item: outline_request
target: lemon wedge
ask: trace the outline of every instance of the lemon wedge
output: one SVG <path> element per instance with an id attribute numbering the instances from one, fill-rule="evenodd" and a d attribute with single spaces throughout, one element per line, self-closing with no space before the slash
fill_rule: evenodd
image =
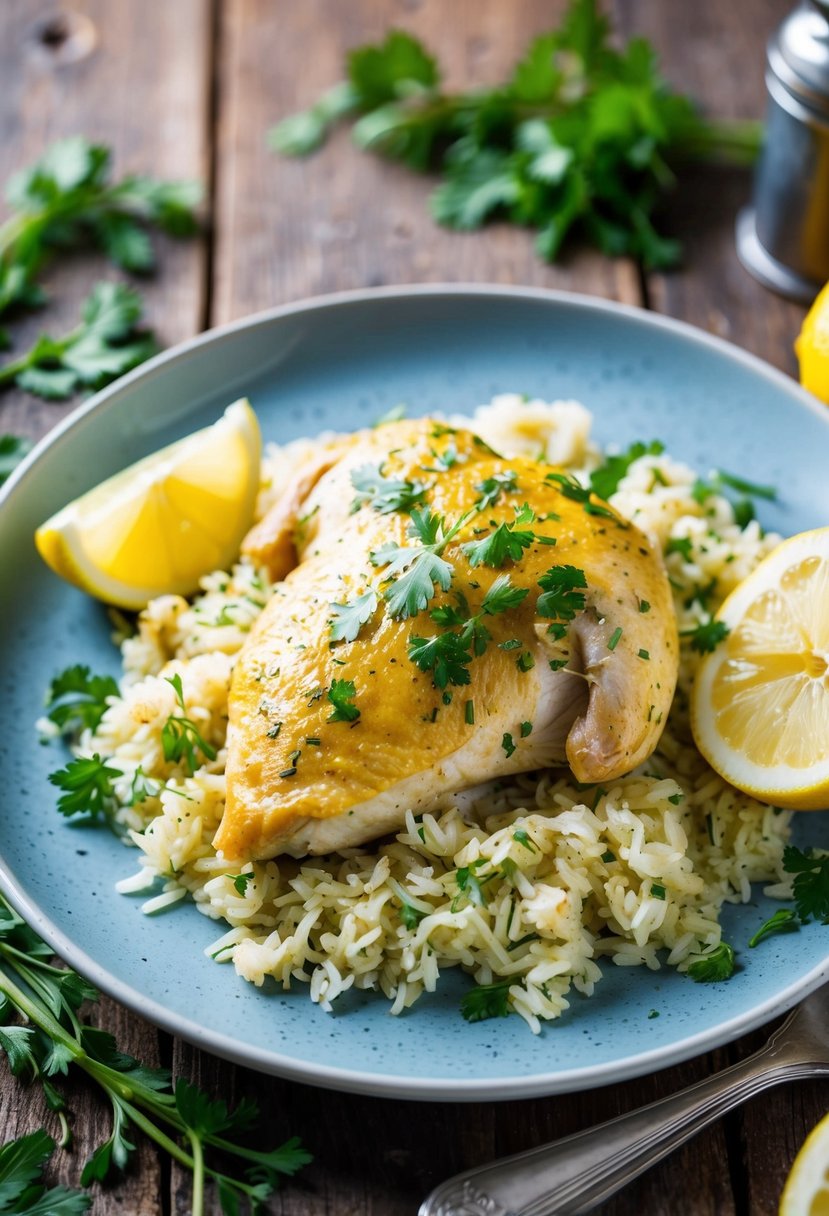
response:
<path id="1" fill-rule="evenodd" d="M 799 362 L 801 384 L 821 400 L 829 404 L 829 284 L 827 284 L 817 297 L 805 319 L 800 334 L 794 343 Z"/>
<path id="2" fill-rule="evenodd" d="M 786 1183 L 779 1206 L 779 1216 L 829 1216 L 829 1115 L 826 1115 L 809 1135 L 798 1153 Z"/>
<path id="3" fill-rule="evenodd" d="M 231 404 L 217 422 L 141 460 L 76 499 L 44 523 L 34 535 L 41 557 L 56 573 L 97 598 L 124 608 L 139 609 L 156 595 L 167 593 L 190 594 L 197 589 L 200 578 L 213 570 L 226 568 L 236 557 L 242 540 L 251 523 L 260 480 L 261 438 L 257 418 L 246 399 Z"/>
<path id="4" fill-rule="evenodd" d="M 715 770 L 734 786 L 767 802 L 794 809 L 820 809 L 829 805 L 829 527 L 794 535 L 774 549 L 725 601 L 716 617 L 730 629 L 723 643 L 702 661 L 696 675 L 692 699 L 692 727 L 697 746 Z"/>

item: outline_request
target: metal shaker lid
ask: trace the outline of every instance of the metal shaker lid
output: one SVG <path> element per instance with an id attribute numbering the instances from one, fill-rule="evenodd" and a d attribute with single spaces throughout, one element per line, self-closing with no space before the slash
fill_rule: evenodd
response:
<path id="1" fill-rule="evenodd" d="M 807 103 L 829 112 L 829 0 L 806 0 L 785 19 L 769 46 L 769 65 L 791 92 Z"/>

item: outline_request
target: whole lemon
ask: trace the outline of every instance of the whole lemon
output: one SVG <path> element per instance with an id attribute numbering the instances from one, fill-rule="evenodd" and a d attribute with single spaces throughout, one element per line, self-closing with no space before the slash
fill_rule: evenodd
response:
<path id="1" fill-rule="evenodd" d="M 799 362 L 801 384 L 822 401 L 829 404 L 829 284 L 827 284 L 817 297 L 805 319 L 800 333 L 795 342 L 795 349 Z"/>

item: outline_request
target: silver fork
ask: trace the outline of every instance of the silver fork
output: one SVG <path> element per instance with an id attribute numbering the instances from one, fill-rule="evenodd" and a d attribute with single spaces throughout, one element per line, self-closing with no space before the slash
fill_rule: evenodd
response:
<path id="1" fill-rule="evenodd" d="M 824 984 L 791 1013 L 762 1049 L 750 1057 L 673 1095 L 600 1125 L 540 1147 L 461 1173 L 439 1185 L 422 1203 L 417 1216 L 577 1216 L 586 1213 L 740 1103 L 781 1082 L 806 1077 L 829 1076 L 829 984 Z"/>

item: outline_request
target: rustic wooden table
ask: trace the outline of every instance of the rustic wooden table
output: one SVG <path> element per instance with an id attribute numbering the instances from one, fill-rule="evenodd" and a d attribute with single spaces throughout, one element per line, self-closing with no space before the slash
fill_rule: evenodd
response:
<path id="1" fill-rule="evenodd" d="M 317 156 L 302 162 L 280 159 L 265 150 L 265 133 L 275 119 L 309 102 L 340 76 L 344 50 L 399 24 L 438 48 L 455 86 L 499 80 L 530 37 L 551 25 L 562 6 L 553 0 L 425 0 L 112 0 L 3 0 L 0 10 L 0 179 L 34 159 L 53 138 L 80 132 L 113 146 L 118 168 L 207 182 L 209 222 L 201 239 L 187 243 L 160 242 L 160 273 L 145 289 L 150 319 L 166 344 L 265 307 L 336 289 L 422 281 L 490 281 L 573 289 L 635 304 L 690 321 L 794 372 L 792 342 L 803 313 L 761 289 L 739 267 L 733 249 L 733 219 L 750 186 L 744 173 L 709 172 L 686 178 L 671 202 L 672 223 L 687 244 L 687 268 L 672 275 L 646 274 L 629 261 L 613 262 L 584 250 L 552 268 L 535 259 L 529 234 L 496 226 L 471 236 L 440 231 L 427 216 L 429 182 L 355 151 L 342 134 Z M 233 1099 L 252 1094 L 266 1111 L 263 1143 L 298 1133 L 317 1161 L 273 1200 L 270 1211 L 288 1216 L 411 1216 L 430 1187 L 452 1172 L 572 1132 L 678 1089 L 754 1049 L 760 1035 L 656 1075 L 580 1094 L 515 1103 L 427 1104 L 340 1095 L 260 1076 L 202 1054 L 104 999 L 99 1018 L 125 1048 Z M 714 1126 L 600 1210 L 615 1216 L 771 1216 L 798 1145 L 828 1106 L 825 1085 L 800 1083 L 763 1096 Z M 719 116 L 758 116 L 763 109 L 763 42 L 790 5 L 788 0 L 744 0 L 737 6 L 710 0 L 608 0 L 622 33 L 647 35 L 657 45 L 667 76 Z M 144 1146 L 137 1164 L 116 1187 L 94 1194 L 95 1216 L 187 1213 L 188 1179 Z M 103 268 L 87 256 L 66 261 L 49 274 L 49 321 L 58 332 L 74 323 L 79 301 Z M 61 1157 L 60 1177 L 75 1181 L 107 1115 L 96 1096 L 77 1083 L 68 1087 L 75 1118 L 75 1152 Z M 0 1139 L 51 1123 L 38 1092 L 25 1090 L 3 1070 L 0 1092 Z M 69 410 L 8 391 L 0 399 L 0 430 L 42 436 Z M 24 340 L 44 323 L 35 316 L 14 331 Z"/>

